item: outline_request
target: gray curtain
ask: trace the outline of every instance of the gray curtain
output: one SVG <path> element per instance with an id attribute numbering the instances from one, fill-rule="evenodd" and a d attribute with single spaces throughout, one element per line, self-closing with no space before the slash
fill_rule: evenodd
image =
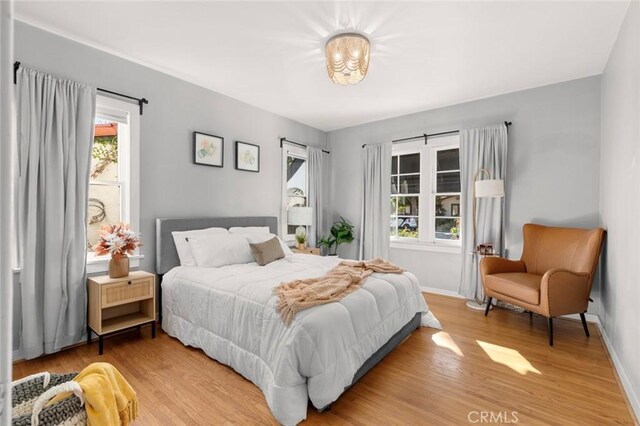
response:
<path id="1" fill-rule="evenodd" d="M 504 198 L 477 198 L 477 230 L 475 239 L 473 233 L 473 196 L 474 178 L 479 169 L 485 168 L 489 171 L 493 179 L 504 179 L 506 188 L 507 152 L 507 127 L 503 124 L 481 128 L 462 130 L 460 136 L 461 187 L 462 247 L 462 269 L 459 293 L 467 299 L 482 300 L 483 296 L 482 286 L 479 281 L 478 256 L 473 253 L 477 244 L 483 242 L 492 242 L 497 253 L 503 254 L 504 228 Z M 488 179 L 485 175 L 478 179 Z"/>
<path id="2" fill-rule="evenodd" d="M 85 334 L 86 314 L 86 224 L 88 187 L 94 128 L 96 89 L 25 68 L 18 70 L 18 110 L 19 182 L 18 194 L 19 252 L 21 259 L 21 349 L 23 357 L 30 359 L 46 353 L 51 353 L 81 340 Z"/>
<path id="3" fill-rule="evenodd" d="M 359 259 L 371 259 L 379 256 L 385 258 L 389 257 L 390 233 L 390 213 L 391 161 L 392 145 L 390 141 L 388 143 L 368 145 L 364 146 L 363 169 L 363 187 L 362 210 L 360 228 L 360 236 Z"/>
<path id="4" fill-rule="evenodd" d="M 13 226 L 14 212 L 14 168 L 15 160 L 14 137 L 14 93 L 12 69 L 14 40 L 13 25 L 13 1 L 0 1 L 0 380 L 0 425 L 7 425 L 11 423 L 12 413 L 12 355 L 12 332 L 14 277 L 12 272 L 14 248 L 13 243 L 15 226 Z"/>
<path id="5" fill-rule="evenodd" d="M 323 237 L 326 230 L 325 218 L 329 218 L 328 203 L 328 194 L 327 190 L 328 186 L 327 178 L 328 180 L 329 155 L 318 148 L 312 147 L 308 147 L 309 194 L 309 207 L 313 207 L 313 223 L 310 230 L 309 237 L 309 246 L 316 247 L 319 240 Z"/>

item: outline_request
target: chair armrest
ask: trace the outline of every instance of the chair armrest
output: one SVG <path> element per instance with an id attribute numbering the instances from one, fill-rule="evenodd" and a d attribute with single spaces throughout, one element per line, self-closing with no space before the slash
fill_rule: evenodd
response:
<path id="1" fill-rule="evenodd" d="M 555 268 L 546 272 L 543 276 L 541 284 L 540 303 L 542 309 L 551 317 L 585 312 L 588 306 L 592 274 L 576 272 L 560 268 Z"/>
<path id="2" fill-rule="evenodd" d="M 480 270 L 482 276 L 499 273 L 520 272 L 526 272 L 526 267 L 524 262 L 497 257 L 483 257 L 480 262 Z"/>

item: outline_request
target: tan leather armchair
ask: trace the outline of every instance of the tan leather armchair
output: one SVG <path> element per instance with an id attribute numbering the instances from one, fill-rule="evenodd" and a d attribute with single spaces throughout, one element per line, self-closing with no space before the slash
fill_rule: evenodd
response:
<path id="1" fill-rule="evenodd" d="M 553 346 L 553 318 L 558 316 L 579 313 L 587 338 L 589 333 L 584 314 L 587 310 L 593 278 L 604 239 L 605 230 L 601 228 L 589 230 L 585 229 L 549 227 L 527 223 L 523 227 L 524 245 L 522 257 L 517 261 L 496 257 L 486 257 L 481 260 L 480 267 L 484 291 L 488 298 L 485 317 L 488 313 L 493 298 L 522 307 L 530 312 L 539 314 L 548 318 L 549 345 Z"/>

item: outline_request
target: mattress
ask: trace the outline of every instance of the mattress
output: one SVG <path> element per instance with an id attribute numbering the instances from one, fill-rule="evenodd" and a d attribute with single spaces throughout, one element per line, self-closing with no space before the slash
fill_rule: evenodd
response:
<path id="1" fill-rule="evenodd" d="M 299 312 L 290 326 L 286 326 L 275 310 L 276 298 L 272 289 L 283 282 L 321 276 L 339 263 L 340 258 L 295 254 L 261 267 L 254 263 L 233 265 L 216 268 L 176 267 L 163 276 L 162 296 L 163 330 L 186 345 L 202 349 L 211 358 L 230 366 L 261 389 L 276 420 L 285 425 L 296 424 L 305 419 L 309 399 L 316 408 L 325 407 L 337 399 L 346 387 L 350 385 L 358 368 L 419 312 L 422 316 L 421 325 L 440 328 L 440 324 L 430 311 L 423 297 L 416 277 L 408 272 L 401 274 L 374 274 L 366 279 L 361 288 L 339 301 Z"/>

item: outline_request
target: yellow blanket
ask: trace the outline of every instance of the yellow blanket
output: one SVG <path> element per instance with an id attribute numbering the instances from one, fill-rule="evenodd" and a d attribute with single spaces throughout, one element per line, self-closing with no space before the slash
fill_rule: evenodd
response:
<path id="1" fill-rule="evenodd" d="M 296 313 L 302 310 L 321 305 L 338 301 L 359 288 L 362 284 L 363 280 L 375 272 L 400 274 L 404 272 L 403 269 L 380 258 L 369 261 L 343 261 L 331 270 L 323 277 L 293 281 L 288 283 L 284 283 L 275 288 L 274 292 L 279 298 L 276 309 L 281 316 L 283 321 L 287 326 L 291 323 Z"/>
<path id="2" fill-rule="evenodd" d="M 137 394 L 117 369 L 108 363 L 93 363 L 80 372 L 73 380 L 77 382 L 82 389 L 85 402 L 85 407 L 87 414 L 87 421 L 89 426 L 103 426 L 128 425 L 138 416 L 138 403 Z M 70 392 L 56 396 L 49 404 L 55 403 L 69 396 Z"/>

